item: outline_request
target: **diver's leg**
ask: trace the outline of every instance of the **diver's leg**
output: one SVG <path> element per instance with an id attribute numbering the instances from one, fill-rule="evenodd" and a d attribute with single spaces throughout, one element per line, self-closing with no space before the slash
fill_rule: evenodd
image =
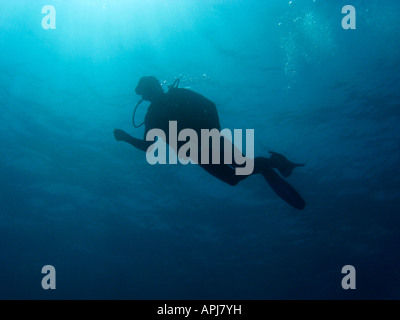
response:
<path id="1" fill-rule="evenodd" d="M 254 164 L 254 174 L 262 174 L 274 192 L 282 199 L 289 204 L 298 209 L 302 210 L 305 208 L 306 204 L 304 200 L 294 187 L 287 182 L 276 173 L 273 168 L 271 159 L 260 157 L 256 157 Z"/>
<path id="2" fill-rule="evenodd" d="M 254 170 L 252 174 L 262 174 L 272 189 L 279 197 L 292 206 L 301 210 L 305 208 L 305 202 L 301 196 L 296 190 L 296 189 L 277 174 L 272 167 L 272 162 L 269 158 L 257 157 L 254 161 Z M 236 175 L 234 165 L 222 164 L 202 164 L 198 164 L 209 173 L 222 181 L 234 186 L 249 176 L 246 175 Z"/>
<path id="3" fill-rule="evenodd" d="M 254 170 L 252 174 L 262 174 L 270 186 L 277 195 L 286 202 L 296 208 L 301 210 L 305 208 L 305 202 L 301 196 L 296 190 L 296 189 L 283 179 L 274 171 L 274 167 L 279 167 L 280 163 L 271 157 L 270 159 L 263 157 L 258 157 L 254 159 Z M 209 151 L 209 164 L 205 164 L 199 163 L 199 165 L 209 173 L 221 180 L 233 186 L 248 177 L 248 175 L 236 175 L 236 168 L 244 166 L 236 163 L 234 157 L 232 157 L 232 164 L 224 164 L 224 144 L 221 144 L 220 149 L 220 164 L 212 164 L 212 147 Z M 236 147 L 234 145 L 232 149 Z"/>
<path id="4" fill-rule="evenodd" d="M 216 146 L 209 145 L 208 150 L 208 164 L 202 163 L 204 161 L 199 161 L 199 165 L 205 170 L 212 175 L 222 181 L 229 184 L 229 185 L 234 186 L 247 177 L 242 175 L 236 175 L 235 167 L 239 167 L 236 163 L 230 164 L 232 161 L 227 162 L 225 158 L 225 148 L 224 138 L 221 136 L 219 148 L 216 148 Z M 219 154 L 219 163 L 213 163 L 212 159 L 215 152 Z M 200 156 L 202 151 L 206 150 L 200 146 L 199 151 Z"/>
<path id="5" fill-rule="evenodd" d="M 293 169 L 297 167 L 303 167 L 306 165 L 302 163 L 295 163 L 291 161 L 290 162 L 287 158 L 280 154 L 275 152 L 269 151 L 271 155 L 270 159 L 272 164 L 272 167 L 277 169 L 282 176 L 285 177 L 289 177 L 292 173 Z"/>
<path id="6" fill-rule="evenodd" d="M 209 173 L 220 180 L 232 186 L 234 186 L 247 177 L 247 176 L 240 175 L 236 175 L 235 172 L 235 168 L 227 164 L 203 164 L 199 163 L 200 166 Z"/>

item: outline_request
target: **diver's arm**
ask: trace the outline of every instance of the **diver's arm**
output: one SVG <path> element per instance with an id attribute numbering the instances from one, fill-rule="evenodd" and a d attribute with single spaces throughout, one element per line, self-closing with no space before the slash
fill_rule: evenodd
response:
<path id="1" fill-rule="evenodd" d="M 126 142 L 130 144 L 134 147 L 138 149 L 143 151 L 147 151 L 147 149 L 155 142 L 138 139 L 131 136 L 124 131 L 120 129 L 115 129 L 114 132 L 115 139 L 118 141 L 122 141 Z"/>

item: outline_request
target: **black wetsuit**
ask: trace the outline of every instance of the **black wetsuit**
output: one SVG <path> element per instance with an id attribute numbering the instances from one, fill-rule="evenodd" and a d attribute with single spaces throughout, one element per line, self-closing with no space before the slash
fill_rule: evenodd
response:
<path id="1" fill-rule="evenodd" d="M 198 140 L 198 152 L 199 158 L 201 153 L 201 129 L 207 129 L 211 130 L 214 129 L 221 130 L 219 118 L 215 104 L 213 102 L 201 95 L 189 90 L 181 88 L 173 88 L 159 99 L 151 103 L 145 118 L 145 140 L 148 131 L 155 128 L 163 130 L 166 135 L 167 143 L 169 140 L 169 121 L 177 121 L 177 128 L 178 132 L 184 129 L 189 128 L 197 132 Z M 235 175 L 235 168 L 244 166 L 236 163 L 232 154 L 232 164 L 225 164 L 223 160 L 224 158 L 224 152 L 225 138 L 221 135 L 220 144 L 220 148 L 214 149 L 210 143 L 209 156 L 209 164 L 205 164 L 200 161 L 198 163 L 201 167 L 214 176 L 231 185 L 235 185 L 239 182 L 247 177 L 246 175 Z M 220 152 L 220 164 L 212 164 L 212 152 Z M 182 145 L 187 142 L 179 141 L 177 146 L 178 151 Z"/>
<path id="2" fill-rule="evenodd" d="M 168 93 L 160 95 L 157 99 L 154 99 L 148 109 L 145 119 L 145 127 L 144 140 L 140 140 L 129 136 L 123 140 L 144 151 L 154 142 L 145 142 L 148 131 L 152 129 L 160 129 L 164 131 L 168 144 L 169 121 L 177 121 L 177 132 L 187 128 L 195 130 L 199 138 L 198 145 L 199 146 L 198 155 L 201 155 L 201 129 L 214 129 L 221 130 L 219 119 L 216 107 L 214 103 L 203 96 L 192 91 L 180 88 L 171 88 Z M 304 209 L 305 202 L 295 189 L 277 174 L 273 168 L 278 168 L 277 163 L 269 158 L 261 157 L 254 158 L 254 170 L 251 174 L 262 174 L 265 178 L 273 190 L 284 200 L 293 206 L 298 209 Z M 221 136 L 220 148 L 219 149 L 221 162 L 218 164 L 212 164 L 211 157 L 213 150 L 209 151 L 210 159 L 209 164 L 204 164 L 199 161 L 198 164 L 205 170 L 222 181 L 231 185 L 236 185 L 241 181 L 248 177 L 248 175 L 236 175 L 235 168 L 243 166 L 236 164 L 232 156 L 232 164 L 225 164 L 223 160 L 224 148 L 224 143 L 222 139 L 226 139 Z M 176 153 L 185 142 L 178 142 Z"/>

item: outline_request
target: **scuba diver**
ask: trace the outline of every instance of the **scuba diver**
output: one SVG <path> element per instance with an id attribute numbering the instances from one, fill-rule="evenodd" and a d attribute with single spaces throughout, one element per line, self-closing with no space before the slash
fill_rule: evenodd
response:
<path id="1" fill-rule="evenodd" d="M 214 103 L 200 94 L 187 89 L 178 88 L 179 79 L 165 93 L 159 81 L 154 76 L 145 76 L 139 79 L 135 92 L 143 97 L 136 106 L 133 115 L 133 126 L 138 127 L 145 124 L 144 140 L 133 137 L 121 129 L 114 129 L 115 140 L 126 142 L 138 149 L 146 152 L 155 141 L 146 141 L 147 133 L 153 129 L 161 129 L 166 135 L 166 143 L 171 146 L 168 135 L 170 121 L 176 121 L 179 132 L 183 129 L 188 128 L 192 129 L 200 136 L 201 129 L 216 129 L 220 132 L 220 125 L 218 113 Z M 292 162 L 282 155 L 275 152 L 269 151 L 271 158 L 261 157 L 254 157 L 254 169 L 251 174 L 261 174 L 276 194 L 286 202 L 295 208 L 301 210 L 305 209 L 306 203 L 296 189 L 283 179 L 290 176 L 294 168 L 304 166 L 305 164 Z M 250 175 L 237 175 L 234 170 L 244 165 L 233 160 L 230 164 L 223 162 L 215 164 L 210 161 L 206 163 L 198 162 L 200 166 L 210 174 L 233 187 Z M 144 121 L 141 125 L 135 125 L 135 111 L 143 100 L 151 102 Z M 225 143 L 221 143 L 219 147 L 220 157 L 224 157 L 224 149 Z M 175 150 L 177 154 L 180 146 L 185 142 L 178 141 Z M 198 154 L 201 154 L 201 142 L 198 146 Z M 216 150 L 210 147 L 210 154 Z M 220 139 L 227 139 L 221 135 Z M 232 151 L 236 147 L 230 142 L 233 146 Z"/>

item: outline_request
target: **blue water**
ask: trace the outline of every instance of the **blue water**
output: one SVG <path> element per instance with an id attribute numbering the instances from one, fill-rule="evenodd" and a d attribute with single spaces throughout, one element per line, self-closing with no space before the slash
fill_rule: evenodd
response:
<path id="1" fill-rule="evenodd" d="M 0 0 L 0 155 L 0 299 L 400 299 L 400 220 L 400 85 L 400 2 L 378 0 L 350 1 L 306 0 L 233 1 L 212 0 L 44 0 Z M 266 156 L 269 149 L 285 154 L 290 160 L 307 163 L 288 179 L 307 200 L 304 212 L 291 208 L 274 194 L 260 175 L 252 176 L 235 187 L 222 183 L 195 165 L 149 165 L 144 153 L 113 139 L 113 128 L 120 128 L 139 138 L 143 136 L 143 128 L 134 129 L 131 124 L 132 110 L 139 98 L 133 90 L 142 75 L 154 75 L 166 86 L 179 77 L 181 86 L 203 94 L 216 103 L 223 128 L 255 129 L 255 156 Z M 356 8 L 357 30 L 342 29 L 342 7 L 348 3 Z M 41 268 L 50 264 L 56 268 L 56 290 L 43 290 Z M 341 285 L 344 265 L 353 265 L 356 270 L 356 290 L 344 290 Z M 43 5 L 53 5 L 56 10 L 56 29 L 42 29 Z M 146 109 L 143 105 L 137 114 L 142 118 Z"/>

